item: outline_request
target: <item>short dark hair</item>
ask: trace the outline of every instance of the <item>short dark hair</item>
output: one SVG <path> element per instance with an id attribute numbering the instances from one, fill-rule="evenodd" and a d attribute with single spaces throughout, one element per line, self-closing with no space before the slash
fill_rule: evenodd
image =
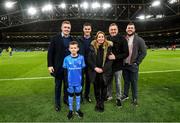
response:
<path id="1" fill-rule="evenodd" d="M 132 22 L 129 22 L 128 25 L 134 25 L 134 26 L 136 25 Z"/>
<path id="2" fill-rule="evenodd" d="M 118 25 L 115 23 L 111 23 L 109 26 L 109 27 L 114 26 L 116 26 L 118 29 Z"/>
<path id="3" fill-rule="evenodd" d="M 85 26 L 89 26 L 92 27 L 91 23 L 86 22 L 86 23 L 83 24 L 83 29 Z"/>
<path id="4" fill-rule="evenodd" d="M 78 47 L 78 42 L 76 41 L 72 41 L 69 43 L 69 47 L 71 45 L 77 45 Z"/>

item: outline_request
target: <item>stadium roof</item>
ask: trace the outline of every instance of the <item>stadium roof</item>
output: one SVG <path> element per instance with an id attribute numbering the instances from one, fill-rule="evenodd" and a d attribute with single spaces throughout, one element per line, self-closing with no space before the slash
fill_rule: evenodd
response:
<path id="1" fill-rule="evenodd" d="M 179 17 L 180 12 L 180 0 L 85 0 L 46 0 L 48 1 L 42 0 L 1 0 L 0 5 L 0 29 L 12 27 L 40 21 L 59 20 L 70 19 L 68 20 L 75 19 L 88 19 L 92 20 L 115 21 L 120 22 L 125 21 L 156 21 L 168 18 L 174 18 Z"/>

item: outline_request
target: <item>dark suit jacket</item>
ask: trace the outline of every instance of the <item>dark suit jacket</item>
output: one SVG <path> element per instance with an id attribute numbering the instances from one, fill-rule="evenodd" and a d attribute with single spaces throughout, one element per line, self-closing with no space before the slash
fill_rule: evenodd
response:
<path id="1" fill-rule="evenodd" d="M 57 78 L 62 79 L 64 74 L 63 71 L 63 66 L 62 68 L 64 58 L 65 56 L 65 49 L 63 41 L 63 37 L 62 37 L 61 33 L 58 33 L 58 34 L 51 38 L 51 40 L 48 50 L 48 55 L 47 59 L 48 63 L 48 67 L 53 66 L 55 71 L 54 72 L 54 73 L 50 74 Z M 70 37 L 72 41 L 74 40 L 72 39 L 74 38 Z"/>
<path id="2" fill-rule="evenodd" d="M 134 36 L 133 45 L 133 49 L 131 59 L 131 64 L 136 63 L 138 66 L 140 64 L 145 57 L 147 53 L 147 49 L 145 43 L 145 42 L 142 38 L 135 34 Z"/>

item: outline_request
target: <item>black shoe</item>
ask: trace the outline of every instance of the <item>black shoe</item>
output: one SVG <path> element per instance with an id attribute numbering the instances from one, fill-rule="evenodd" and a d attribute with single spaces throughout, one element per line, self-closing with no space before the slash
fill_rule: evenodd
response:
<path id="1" fill-rule="evenodd" d="M 133 99 L 132 104 L 137 107 L 138 105 L 137 99 Z"/>
<path id="2" fill-rule="evenodd" d="M 95 111 L 98 111 L 99 113 L 100 107 L 98 103 L 97 103 L 96 102 Z"/>
<path id="3" fill-rule="evenodd" d="M 99 108 L 96 104 L 95 109 L 95 111 L 99 111 Z"/>
<path id="4" fill-rule="evenodd" d="M 82 114 L 81 110 L 77 110 L 79 111 L 76 111 L 76 115 L 77 114 L 79 118 L 83 118 L 83 112 Z"/>
<path id="5" fill-rule="evenodd" d="M 67 116 L 69 120 L 73 117 L 73 112 L 71 111 L 70 110 Z"/>
<path id="6" fill-rule="evenodd" d="M 129 97 L 124 95 L 121 97 L 121 101 L 125 101 L 125 100 L 129 99 Z"/>
<path id="7" fill-rule="evenodd" d="M 119 107 L 123 107 L 122 106 L 121 100 L 117 99 L 116 101 L 116 105 Z"/>
<path id="8" fill-rule="evenodd" d="M 56 112 L 60 112 L 61 108 L 60 106 L 55 106 L 55 110 Z"/>
<path id="9" fill-rule="evenodd" d="M 99 109 L 100 112 L 104 112 L 104 103 L 101 103 Z"/>
<path id="10" fill-rule="evenodd" d="M 66 100 L 64 100 L 64 105 L 65 103 L 68 107 L 69 105 L 67 100 Z"/>
<path id="11" fill-rule="evenodd" d="M 92 101 L 89 96 L 85 96 L 86 101 L 90 103 L 92 102 Z"/>
<path id="12" fill-rule="evenodd" d="M 105 100 L 103 101 L 107 101 L 107 97 L 103 99 Z"/>

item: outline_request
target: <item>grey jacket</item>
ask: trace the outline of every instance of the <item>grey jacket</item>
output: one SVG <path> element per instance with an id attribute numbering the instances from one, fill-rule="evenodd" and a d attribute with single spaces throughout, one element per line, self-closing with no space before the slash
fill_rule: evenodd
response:
<path id="1" fill-rule="evenodd" d="M 131 59 L 131 64 L 136 63 L 138 66 L 140 64 L 145 57 L 147 53 L 147 49 L 145 43 L 145 41 L 140 37 L 136 34 L 134 36 L 133 45 L 133 49 Z"/>

